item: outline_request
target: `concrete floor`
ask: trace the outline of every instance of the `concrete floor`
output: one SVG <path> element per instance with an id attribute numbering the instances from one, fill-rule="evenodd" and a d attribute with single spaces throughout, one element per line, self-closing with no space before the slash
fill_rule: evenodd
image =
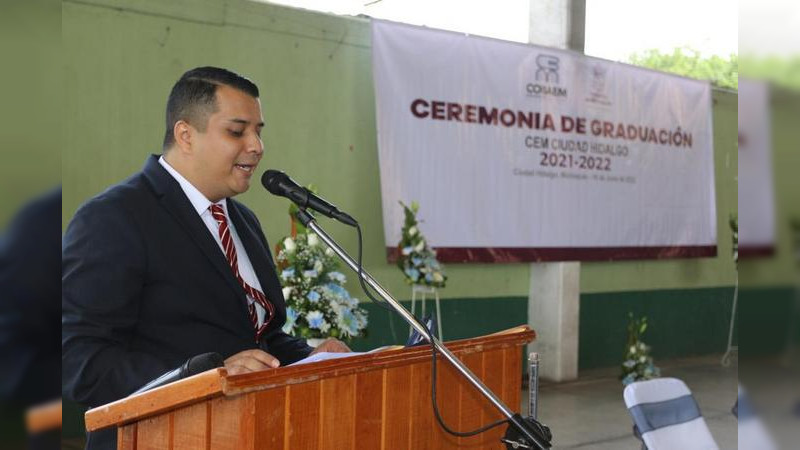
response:
<path id="1" fill-rule="evenodd" d="M 553 449 L 570 449 L 575 448 L 590 449 L 639 450 L 642 444 L 632 435 L 632 421 L 623 401 L 623 386 L 617 378 L 618 372 L 612 369 L 582 373 L 578 381 L 563 383 L 553 383 L 541 382 L 539 393 L 539 420 L 549 426 L 553 434 Z M 738 370 L 736 362 L 726 369 L 720 365 L 720 356 L 657 362 L 664 377 L 674 377 L 683 380 L 692 391 L 711 432 L 721 449 L 737 449 L 737 421 L 731 410 L 737 398 Z M 523 391 L 522 414 L 527 415 L 528 405 L 528 391 Z"/>

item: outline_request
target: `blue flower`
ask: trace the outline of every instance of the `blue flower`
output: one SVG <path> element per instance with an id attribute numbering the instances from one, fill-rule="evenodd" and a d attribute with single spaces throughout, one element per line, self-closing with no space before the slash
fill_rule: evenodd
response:
<path id="1" fill-rule="evenodd" d="M 418 281 L 420 274 L 418 270 L 414 268 L 408 268 L 405 270 L 405 274 L 414 282 Z"/>
<path id="2" fill-rule="evenodd" d="M 290 334 L 295 327 L 298 314 L 291 306 L 286 308 L 286 321 L 282 329 L 285 333 Z"/>
<path id="3" fill-rule="evenodd" d="M 312 328 L 320 329 L 323 325 L 325 323 L 323 315 L 320 311 L 315 310 L 308 313 L 306 318 L 309 324 L 309 327 Z"/>
<path id="4" fill-rule="evenodd" d="M 316 291 L 312 290 L 306 296 L 310 302 L 314 303 L 318 302 L 320 298 L 320 294 Z"/>
<path id="5" fill-rule="evenodd" d="M 634 382 L 635 380 L 635 375 L 634 373 L 630 373 L 622 380 L 622 384 L 626 386 Z"/>
<path id="6" fill-rule="evenodd" d="M 357 298 L 347 298 L 344 303 L 345 303 L 349 308 L 354 309 L 358 307 L 360 302 Z"/>
<path id="7" fill-rule="evenodd" d="M 412 256 L 411 261 L 414 266 L 419 266 L 422 262 L 423 261 L 421 258 L 417 257 L 413 257 Z"/>
<path id="8" fill-rule="evenodd" d="M 402 254 L 405 256 L 409 255 L 413 249 L 413 247 L 409 246 L 402 248 Z"/>
<path id="9" fill-rule="evenodd" d="M 281 277 L 283 280 L 287 280 L 295 276 L 295 269 L 292 267 L 282 270 Z"/>
<path id="10" fill-rule="evenodd" d="M 339 285 L 334 283 L 329 283 L 324 286 L 334 295 L 344 298 L 349 298 L 350 296 L 346 289 Z"/>
<path id="11" fill-rule="evenodd" d="M 359 322 L 356 316 L 348 309 L 341 309 L 336 319 L 338 327 L 342 333 L 346 335 L 353 336 L 357 335 L 359 330 Z"/>

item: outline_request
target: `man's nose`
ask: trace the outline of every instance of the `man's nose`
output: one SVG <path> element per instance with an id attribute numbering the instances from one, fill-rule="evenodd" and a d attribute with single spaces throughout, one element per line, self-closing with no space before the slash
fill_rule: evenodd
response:
<path id="1" fill-rule="evenodd" d="M 248 146 L 247 148 L 248 152 L 255 153 L 259 155 L 263 154 L 264 149 L 262 140 L 258 135 L 254 135 L 248 142 Z"/>

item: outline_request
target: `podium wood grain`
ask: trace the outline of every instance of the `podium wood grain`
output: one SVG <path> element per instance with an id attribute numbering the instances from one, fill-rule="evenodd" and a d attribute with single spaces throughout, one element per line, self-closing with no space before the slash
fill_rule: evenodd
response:
<path id="1" fill-rule="evenodd" d="M 503 426 L 473 437 L 455 437 L 444 432 L 435 419 L 431 405 L 431 356 L 429 347 L 421 346 L 360 355 L 347 358 L 231 376 L 223 369 L 217 369 L 91 410 L 86 413 L 87 428 L 91 431 L 111 426 L 118 427 L 118 449 L 400 449 L 503 448 L 499 440 L 507 427 Z M 534 339 L 535 333 L 525 326 L 492 335 L 446 343 L 448 347 L 513 411 L 519 406 L 522 371 L 522 346 Z M 442 417 L 451 428 L 461 431 L 474 429 L 503 418 L 501 414 L 486 400 L 451 366 L 439 356 L 437 360 L 437 400 Z"/>

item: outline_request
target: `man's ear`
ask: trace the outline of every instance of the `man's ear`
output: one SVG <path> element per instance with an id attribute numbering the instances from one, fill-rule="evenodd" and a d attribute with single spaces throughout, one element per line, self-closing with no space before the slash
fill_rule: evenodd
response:
<path id="1" fill-rule="evenodd" d="M 183 120 L 178 120 L 174 125 L 173 130 L 173 134 L 175 142 L 175 146 L 181 153 L 191 153 L 195 129 L 187 122 Z"/>

